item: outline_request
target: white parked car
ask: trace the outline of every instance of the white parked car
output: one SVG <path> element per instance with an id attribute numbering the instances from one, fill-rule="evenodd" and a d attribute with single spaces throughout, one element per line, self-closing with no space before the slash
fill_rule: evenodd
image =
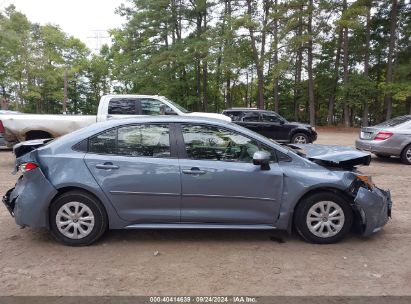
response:
<path id="1" fill-rule="evenodd" d="M 229 121 L 232 119 L 224 115 L 215 113 L 193 112 L 189 112 L 181 106 L 163 96 L 153 95 L 104 95 L 100 100 L 97 116 L 89 115 L 59 115 L 37 114 L 27 114 L 23 115 L 13 114 L 5 114 L 0 116 L 0 135 L 3 135 L 7 145 L 11 146 L 20 141 L 48 138 L 55 138 L 92 124 L 96 122 L 105 121 L 111 119 L 129 117 L 155 115 L 167 115 L 192 116 L 214 118 Z"/>

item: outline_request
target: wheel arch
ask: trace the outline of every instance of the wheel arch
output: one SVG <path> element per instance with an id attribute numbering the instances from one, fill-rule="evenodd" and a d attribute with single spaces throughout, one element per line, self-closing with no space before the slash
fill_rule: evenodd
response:
<path id="1" fill-rule="evenodd" d="M 54 138 L 54 137 L 51 133 L 46 130 L 37 129 L 35 130 L 30 130 L 26 132 L 24 136 L 26 141 L 27 140 L 39 139 L 48 138 Z"/>
<path id="2" fill-rule="evenodd" d="M 109 225 L 110 225 L 110 217 L 109 217 L 107 208 L 104 203 L 99 197 L 99 196 L 94 193 L 88 189 L 83 188 L 78 186 L 64 186 L 60 188 L 56 188 L 57 192 L 50 202 L 47 213 L 48 219 L 50 212 L 50 208 L 57 198 L 68 192 L 73 191 L 80 191 L 85 193 L 91 196 L 102 206 L 105 213 L 105 215 Z"/>
<path id="3" fill-rule="evenodd" d="M 325 186 L 320 186 L 322 187 L 314 188 L 310 189 L 306 192 L 298 199 L 296 204 L 293 207 L 290 215 L 289 220 L 287 231 L 287 232 L 291 234 L 293 230 L 295 222 L 295 211 L 302 202 L 308 197 L 318 193 L 324 192 L 328 192 L 339 195 L 350 205 L 353 212 L 354 217 L 356 220 L 356 214 L 353 209 L 352 206 L 354 204 L 353 197 L 351 197 L 348 193 L 343 190 L 338 188 Z"/>

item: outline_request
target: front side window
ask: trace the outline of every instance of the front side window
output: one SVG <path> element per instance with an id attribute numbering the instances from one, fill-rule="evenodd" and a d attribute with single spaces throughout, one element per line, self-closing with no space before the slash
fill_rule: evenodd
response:
<path id="1" fill-rule="evenodd" d="M 260 149 L 260 145 L 254 140 L 233 131 L 213 126 L 195 125 L 183 125 L 182 129 L 186 152 L 189 159 L 204 160 L 233 161 L 251 163 L 255 152 L 260 150 L 264 150 L 271 154 L 273 159 L 275 159 L 274 152 L 267 149 Z"/>
<path id="2" fill-rule="evenodd" d="M 263 122 L 280 123 L 281 121 L 281 120 L 277 115 L 271 114 L 264 114 L 266 113 L 262 114 L 262 120 Z"/>
<path id="3" fill-rule="evenodd" d="M 126 98 L 113 98 L 109 101 L 108 114 L 113 115 L 133 115 L 137 114 L 136 111 L 136 99 Z"/>
<path id="4" fill-rule="evenodd" d="M 112 129 L 96 135 L 90 138 L 89 143 L 89 152 L 101 154 L 115 154 L 116 152 L 116 143 L 117 131 L 116 129 Z"/>
<path id="5" fill-rule="evenodd" d="M 118 129 L 118 133 L 117 154 L 121 155 L 141 157 L 152 157 L 157 158 L 170 157 L 170 150 L 169 129 L 168 125 L 160 125 L 154 124 L 152 125 L 135 125 L 120 127 Z"/>
<path id="6" fill-rule="evenodd" d="M 153 99 L 140 99 L 141 105 L 141 114 L 144 115 L 165 115 L 166 109 L 166 105 L 161 102 L 161 101 Z"/>

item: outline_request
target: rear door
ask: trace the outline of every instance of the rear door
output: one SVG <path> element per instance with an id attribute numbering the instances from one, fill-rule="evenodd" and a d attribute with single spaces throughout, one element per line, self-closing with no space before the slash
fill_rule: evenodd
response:
<path id="1" fill-rule="evenodd" d="M 239 133 L 216 126 L 193 124 L 181 124 L 182 135 L 180 141 L 184 148 L 180 150 L 180 158 L 182 189 L 181 222 L 229 224 L 265 224 L 272 225 L 278 216 L 282 193 L 283 183 L 283 172 L 275 161 L 275 152 L 262 146 L 256 141 Z M 265 150 L 273 155 L 269 171 L 263 171 L 260 166 L 253 165 L 252 160 L 253 154 L 259 150 Z"/>
<path id="2" fill-rule="evenodd" d="M 132 223 L 178 223 L 180 219 L 180 210 L 181 194 L 180 173 L 178 159 L 174 150 L 174 145 L 170 143 L 170 124 L 138 124 L 136 125 L 126 125 L 106 131 L 89 139 L 89 151 L 85 158 L 85 162 L 96 180 L 117 211 L 120 217 Z"/>

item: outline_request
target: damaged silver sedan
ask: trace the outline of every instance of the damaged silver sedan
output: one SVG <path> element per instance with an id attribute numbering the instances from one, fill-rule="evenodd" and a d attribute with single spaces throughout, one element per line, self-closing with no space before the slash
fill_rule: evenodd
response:
<path id="1" fill-rule="evenodd" d="M 16 169 L 22 172 L 15 187 L 5 194 L 3 201 L 18 225 L 36 228 L 47 228 L 58 241 L 73 246 L 88 245 L 99 239 L 107 229 L 264 229 L 296 230 L 306 241 L 322 244 L 334 243 L 343 239 L 355 225 L 363 235 L 370 235 L 380 230 L 390 218 L 392 204 L 389 192 L 376 187 L 370 179 L 356 170 L 358 165 L 368 165 L 371 159 L 369 154 L 344 147 L 313 145 L 282 146 L 258 134 L 234 124 L 214 119 L 174 117 L 148 117 L 98 123 L 52 141 L 43 140 L 21 143 L 13 149 L 17 157 Z"/>

